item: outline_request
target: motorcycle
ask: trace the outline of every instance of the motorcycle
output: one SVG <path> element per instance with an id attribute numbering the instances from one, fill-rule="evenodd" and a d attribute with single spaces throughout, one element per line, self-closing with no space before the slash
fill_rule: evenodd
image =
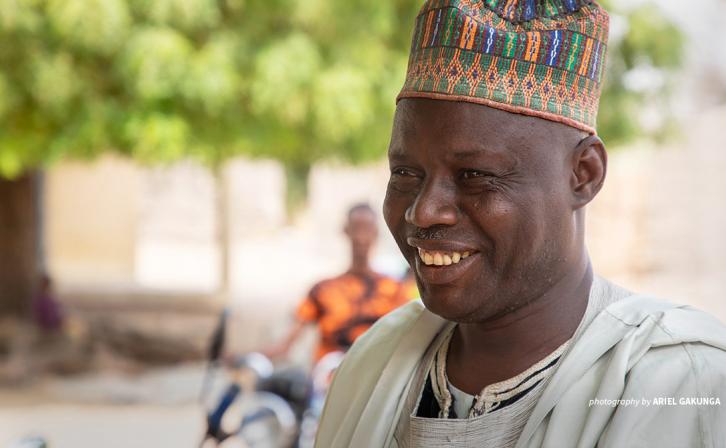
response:
<path id="1" fill-rule="evenodd" d="M 220 362 L 228 313 L 224 311 L 212 339 L 209 362 L 200 399 L 204 403 L 210 391 L 211 380 L 214 372 L 221 369 L 226 375 L 226 385 L 211 406 L 204 406 L 210 409 L 207 413 L 207 427 L 199 448 L 219 447 L 224 448 L 237 446 L 253 448 L 313 448 L 319 418 L 322 413 L 325 398 L 335 370 L 343 359 L 343 352 L 329 353 L 318 361 L 309 376 L 303 369 L 295 368 L 275 369 L 271 361 L 262 354 L 254 352 Z"/>
<path id="2" fill-rule="evenodd" d="M 344 356 L 344 352 L 336 351 L 327 354 L 320 359 L 313 368 L 312 375 L 312 393 L 309 405 L 303 414 L 300 426 L 300 434 L 298 440 L 298 448 L 311 448 L 314 446 L 315 436 L 323 409 L 326 396 L 332 382 L 333 374 L 342 361 Z"/>
<path id="3" fill-rule="evenodd" d="M 207 428 L 199 447 L 228 447 L 239 446 L 253 448 L 287 448 L 295 446 L 303 412 L 308 406 L 310 394 L 309 380 L 303 371 L 296 369 L 289 369 L 275 371 L 269 359 L 258 353 L 248 353 L 225 363 L 226 385 L 207 414 Z"/>

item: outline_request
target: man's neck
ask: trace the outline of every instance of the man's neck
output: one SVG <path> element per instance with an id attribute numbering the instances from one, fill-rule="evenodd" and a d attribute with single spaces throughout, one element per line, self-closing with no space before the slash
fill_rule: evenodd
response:
<path id="1" fill-rule="evenodd" d="M 538 299 L 510 313 L 482 323 L 460 324 L 453 335 L 448 357 L 447 370 L 451 381 L 457 388 L 476 395 L 487 385 L 508 379 L 522 372 L 551 353 L 572 337 L 584 315 L 593 275 L 588 261 L 584 269 L 563 278 Z"/>
<path id="2" fill-rule="evenodd" d="M 374 272 L 371 268 L 367 257 L 356 258 L 354 257 L 348 271 L 349 273 L 361 275 L 369 275 Z"/>

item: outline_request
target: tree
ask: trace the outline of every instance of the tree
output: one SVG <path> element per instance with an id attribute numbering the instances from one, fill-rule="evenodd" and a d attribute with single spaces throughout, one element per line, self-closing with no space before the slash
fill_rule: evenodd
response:
<path id="1" fill-rule="evenodd" d="M 11 181 L 0 178 L 0 316 L 10 313 L 17 313 L 22 311 L 33 291 L 33 287 L 37 280 L 37 272 L 41 269 L 39 265 L 42 261 L 40 255 L 41 243 L 39 237 L 40 216 L 38 208 L 33 207 L 33 198 L 39 191 L 38 176 L 27 175 Z"/>
<path id="2" fill-rule="evenodd" d="M 683 60 L 684 37 L 681 31 L 661 13 L 656 4 L 645 3 L 626 9 L 618 2 L 606 0 L 602 4 L 610 13 L 612 22 L 618 21 L 625 28 L 621 35 L 611 36 L 605 77 L 598 118 L 598 132 L 610 147 L 616 147 L 642 137 L 660 140 L 674 133 L 676 125 L 670 111 L 671 93 L 674 81 Z M 656 112 L 654 123 L 644 124 L 641 118 L 644 107 Z"/>
<path id="3" fill-rule="evenodd" d="M 402 83 L 405 69 L 410 26 L 418 8 L 414 0 L 373 3 L 365 1 L 207 0 L 0 0 L 0 178 L 18 179 L 0 192 L 20 189 L 13 196 L 26 195 L 33 180 L 22 181 L 30 170 L 67 158 L 88 159 L 110 150 L 146 163 L 163 163 L 192 156 L 217 169 L 226 158 L 238 154 L 282 160 L 287 172 L 290 204 L 301 203 L 311 165 L 324 158 L 335 158 L 354 163 L 378 157 L 385 151 L 393 109 L 392 99 Z M 3 259 L 4 282 L 28 282 L 27 265 Z M 10 309 L 19 310 L 30 287 L 9 286 L 0 291 Z M 22 233 L 28 241 L 34 239 L 35 226 L 14 226 L 3 235 L 10 241 Z M 2 210 L 7 215 L 33 216 L 30 200 L 25 210 Z"/>
<path id="4" fill-rule="evenodd" d="M 163 163 L 192 156 L 216 168 L 227 158 L 236 154 L 276 158 L 284 164 L 288 177 L 288 202 L 298 205 L 305 196 L 309 170 L 318 160 L 336 158 L 354 164 L 384 155 L 394 111 L 393 99 L 403 84 L 413 21 L 422 0 L 345 0 L 0 0 L 0 177 L 19 179 L 31 170 L 67 158 L 90 159 L 106 151 L 115 151 L 144 163 Z M 644 36 L 632 48 L 648 53 L 664 31 Z M 24 279 L 20 265 L 4 259 L 7 278 Z M 7 293 L 9 303 L 24 303 L 16 294 Z M 626 91 L 617 106 L 631 101 L 632 95 Z M 27 190 L 31 182 L 16 182 L 14 187 Z M 608 132 L 621 132 L 617 126 L 610 126 Z"/>
<path id="5" fill-rule="evenodd" d="M 374 5 L 367 1 L 201 0 L 1 0 L 0 11 L 1 60 L 0 83 L 0 112 L 4 124 L 0 138 L 0 174 L 13 177 L 27 169 L 68 157 L 88 158 L 110 149 L 146 162 L 165 162 L 192 155 L 215 166 L 232 154 L 273 157 L 284 162 L 289 174 L 302 179 L 315 161 L 330 157 L 356 162 L 380 156 L 385 146 L 392 115 L 392 99 L 403 81 L 410 28 L 418 1 L 383 2 Z M 293 178 L 292 186 L 304 185 Z"/>

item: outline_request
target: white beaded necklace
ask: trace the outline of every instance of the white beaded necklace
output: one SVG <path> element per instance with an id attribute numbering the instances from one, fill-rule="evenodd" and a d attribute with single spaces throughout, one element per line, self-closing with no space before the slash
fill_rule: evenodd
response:
<path id="1" fill-rule="evenodd" d="M 509 379 L 486 386 L 474 397 L 474 401 L 467 418 L 473 418 L 497 409 L 501 402 L 511 398 L 528 389 L 538 382 L 549 376 L 553 372 L 552 368 L 544 369 L 564 353 L 572 340 L 568 340 L 546 357 L 523 372 Z M 454 332 L 455 326 L 444 339 L 434 357 L 433 365 L 429 372 L 430 379 L 434 395 L 440 407 L 439 418 L 449 418 L 453 400 L 446 371 L 446 364 L 450 342 Z"/>

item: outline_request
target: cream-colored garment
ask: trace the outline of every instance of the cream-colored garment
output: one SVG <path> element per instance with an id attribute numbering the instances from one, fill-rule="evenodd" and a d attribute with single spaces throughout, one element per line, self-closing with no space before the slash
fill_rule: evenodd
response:
<path id="1" fill-rule="evenodd" d="M 401 448 L 415 447 L 420 448 L 459 447 L 473 446 L 482 447 L 503 447 L 514 446 L 523 426 L 530 414 L 537 400 L 521 399 L 503 409 L 468 418 L 452 419 L 418 417 L 416 413 L 421 397 L 422 386 L 425 382 L 431 362 L 433 350 L 429 350 L 412 380 L 403 410 L 400 415 L 394 435 L 394 446 Z M 528 392 L 537 398 L 545 385 L 541 382 Z M 434 347 L 443 343 L 437 340 L 432 346 Z"/>
<path id="2" fill-rule="evenodd" d="M 484 409 L 488 409 L 503 399 L 508 398 L 531 386 L 535 382 L 546 383 L 554 372 L 556 368 L 543 369 L 555 359 L 559 358 L 582 333 L 597 315 L 609 305 L 632 294 L 627 290 L 613 286 L 611 289 L 607 289 L 596 287 L 588 299 L 588 304 L 579 324 L 573 333 L 572 337 L 552 353 L 523 372 L 513 377 L 494 384 L 488 385 L 480 395 L 484 398 Z M 448 382 L 448 376 L 446 382 L 451 394 L 457 398 L 454 402 L 457 418 L 466 418 L 476 397 L 465 393 Z M 539 394 L 529 393 L 519 399 L 525 401 L 538 400 Z M 540 375 L 534 373 L 544 370 Z M 522 382 L 528 378 L 530 382 Z M 510 421 L 508 426 L 514 426 Z M 436 350 L 443 350 L 439 346 Z M 507 390 L 507 395 L 502 394 Z"/>
<path id="3" fill-rule="evenodd" d="M 492 448 L 513 448 L 521 432 L 549 378 L 556 368 L 552 367 L 540 375 L 533 374 L 555 360 L 565 351 L 565 343 L 557 351 L 534 365 L 514 378 L 487 386 L 483 392 L 481 412 L 472 411 L 474 415 L 469 415 L 471 404 L 457 413 L 465 417 L 457 419 L 420 417 L 416 415 L 426 377 L 423 372 L 433 370 L 433 366 L 422 363 L 409 388 L 409 397 L 401 414 L 394 436 L 396 444 L 401 448 L 413 447 L 420 448 L 438 448 L 442 446 L 459 447 L 474 446 Z M 496 405 L 507 398 L 528 389 L 525 395 L 513 403 L 501 409 L 497 409 Z M 433 392 L 436 396 L 436 386 Z"/>
<path id="4" fill-rule="evenodd" d="M 559 365 L 547 370 L 537 378 L 534 372 L 539 371 L 551 362 L 553 356 L 561 361 L 564 354 L 581 335 L 597 315 L 608 306 L 632 294 L 627 290 L 611 285 L 607 285 L 599 279 L 595 279 L 595 284 L 591 291 L 584 314 L 572 337 L 554 353 L 513 378 L 487 386 L 484 390 L 484 408 L 488 410 L 493 404 L 509 397 L 496 392 L 512 391 L 514 386 L 529 378 L 529 383 L 524 384 L 524 389 L 532 387 L 527 394 L 509 406 L 479 415 L 453 421 L 416 417 L 416 408 L 423 388 L 422 373 L 433 369 L 438 363 L 423 362 L 419 364 L 418 371 L 409 388 L 409 395 L 398 422 L 394 437 L 395 442 L 399 447 L 436 448 L 442 446 L 463 447 L 470 446 L 494 448 L 511 448 L 515 446 L 525 425 L 547 384 Z M 438 352 L 445 345 L 449 343 L 449 337 L 435 339 L 423 360 L 431 358 L 430 352 Z M 453 331 L 453 327 L 443 333 L 450 335 Z M 458 411 L 457 415 L 468 416 L 468 410 L 463 414 Z M 434 360 L 438 359 L 439 355 L 433 355 Z"/>
<path id="5" fill-rule="evenodd" d="M 726 327 L 712 316 L 686 306 L 680 306 L 642 296 L 631 296 L 608 307 L 597 316 L 567 353 L 539 399 L 518 440 L 516 447 L 660 447 L 726 447 L 726 342 Z M 412 302 L 382 319 L 354 344 L 335 376 L 319 427 L 316 446 L 320 448 L 352 447 L 356 448 L 395 447 L 394 430 L 403 409 L 411 378 L 428 347 L 446 325 L 446 321 L 427 311 L 420 302 Z M 641 404 L 613 406 L 592 403 L 594 399 L 605 400 L 627 399 Z M 690 405 L 684 399 L 693 397 L 706 398 L 710 404 Z M 598 279 L 591 288 L 613 288 L 608 282 Z M 653 405 L 652 399 L 675 404 Z M 649 406 L 643 405 L 642 399 L 652 400 Z"/>

